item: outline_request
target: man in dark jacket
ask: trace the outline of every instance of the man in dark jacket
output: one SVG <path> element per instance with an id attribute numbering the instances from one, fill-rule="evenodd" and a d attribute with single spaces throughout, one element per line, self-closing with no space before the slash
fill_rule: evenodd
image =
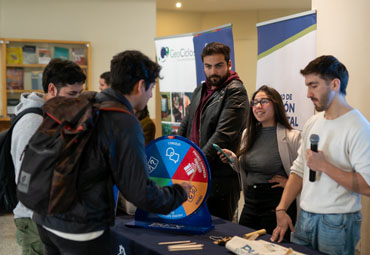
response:
<path id="1" fill-rule="evenodd" d="M 221 162 L 217 153 L 211 144 L 217 144 L 222 148 L 226 148 L 236 152 L 239 147 L 242 131 L 245 127 L 249 105 L 247 92 L 237 73 L 231 70 L 230 49 L 227 45 L 216 42 L 208 44 L 202 51 L 202 58 L 206 80 L 193 91 L 192 101 L 188 108 L 186 115 L 181 123 L 178 134 L 190 139 L 200 147 L 206 156 L 211 168 L 211 190 L 207 201 L 207 205 L 211 214 L 227 220 L 232 220 L 240 195 L 240 186 L 238 176 L 229 165 Z"/>
<path id="2" fill-rule="evenodd" d="M 101 111 L 97 125 L 82 156 L 81 164 L 79 168 L 80 173 L 78 181 L 78 201 L 66 213 L 54 215 L 42 215 L 35 213 L 32 219 L 37 223 L 40 236 L 47 254 L 111 254 L 109 227 L 114 224 L 114 203 L 112 186 L 115 183 L 125 198 L 139 208 L 156 213 L 167 214 L 176 208 L 184 202 L 190 189 L 190 185 L 186 183 L 163 187 L 159 187 L 149 179 L 148 175 L 143 133 L 140 123 L 134 114 L 134 110 L 138 111 L 143 109 L 152 95 L 152 91 L 156 79 L 159 75 L 160 66 L 138 51 L 125 51 L 113 57 L 111 64 L 111 88 L 106 89 L 97 95 L 97 101 L 115 101 L 124 105 L 133 114 L 111 111 Z"/>

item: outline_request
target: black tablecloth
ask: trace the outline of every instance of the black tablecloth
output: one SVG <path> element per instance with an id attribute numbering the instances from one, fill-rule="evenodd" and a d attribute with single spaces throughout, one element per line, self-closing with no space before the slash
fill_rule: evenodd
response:
<path id="1" fill-rule="evenodd" d="M 180 255 L 187 254 L 207 254 L 211 255 L 220 254 L 232 254 L 223 246 L 215 245 L 209 236 L 242 236 L 255 230 L 237 224 L 214 217 L 213 218 L 214 229 L 204 234 L 198 235 L 175 232 L 163 231 L 140 228 L 126 226 L 125 224 L 133 220 L 132 217 L 123 216 L 116 218 L 115 226 L 111 228 L 112 255 L 129 255 L 134 254 L 138 255 L 153 254 L 176 254 Z M 184 240 L 190 240 L 193 242 L 204 244 L 203 250 L 185 251 L 179 252 L 172 252 L 168 251 L 167 245 L 158 245 L 159 242 L 178 241 L 182 241 Z M 307 254 L 322 254 L 309 248 L 290 243 L 282 243 L 281 245 L 292 248 L 297 251 Z M 264 235 L 259 238 L 269 241 L 270 235 Z"/>

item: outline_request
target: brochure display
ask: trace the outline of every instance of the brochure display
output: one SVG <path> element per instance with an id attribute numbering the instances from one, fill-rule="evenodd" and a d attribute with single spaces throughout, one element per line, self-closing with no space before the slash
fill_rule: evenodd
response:
<path id="1" fill-rule="evenodd" d="M 198 146 L 186 138 L 178 136 L 163 136 L 147 144 L 146 151 L 150 178 L 160 186 L 166 186 L 186 182 L 191 183 L 191 189 L 186 202 L 167 215 L 149 213 L 139 209 L 137 209 L 135 216 L 135 226 L 156 229 L 161 229 L 194 233 L 203 233 L 213 228 L 212 220 L 205 202 L 210 190 L 210 169 L 206 158 Z"/>

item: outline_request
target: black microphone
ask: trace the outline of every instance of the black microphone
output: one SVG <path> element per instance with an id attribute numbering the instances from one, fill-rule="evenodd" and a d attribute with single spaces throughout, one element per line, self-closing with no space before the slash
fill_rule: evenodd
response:
<path id="1" fill-rule="evenodd" d="M 310 138 L 311 146 L 311 150 L 314 152 L 318 152 L 318 148 L 319 136 L 316 134 L 311 134 Z M 310 182 L 314 182 L 316 178 L 316 172 L 310 169 L 309 172 L 309 180 Z"/>

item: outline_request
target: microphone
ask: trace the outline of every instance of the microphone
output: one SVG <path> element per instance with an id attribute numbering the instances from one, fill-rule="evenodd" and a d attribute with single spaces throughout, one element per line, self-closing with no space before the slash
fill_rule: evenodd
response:
<path id="1" fill-rule="evenodd" d="M 311 146 L 311 150 L 314 152 L 318 152 L 318 148 L 319 136 L 316 134 L 311 134 L 310 138 Z M 310 169 L 309 172 L 309 181 L 311 182 L 315 182 L 316 176 L 316 172 Z"/>

